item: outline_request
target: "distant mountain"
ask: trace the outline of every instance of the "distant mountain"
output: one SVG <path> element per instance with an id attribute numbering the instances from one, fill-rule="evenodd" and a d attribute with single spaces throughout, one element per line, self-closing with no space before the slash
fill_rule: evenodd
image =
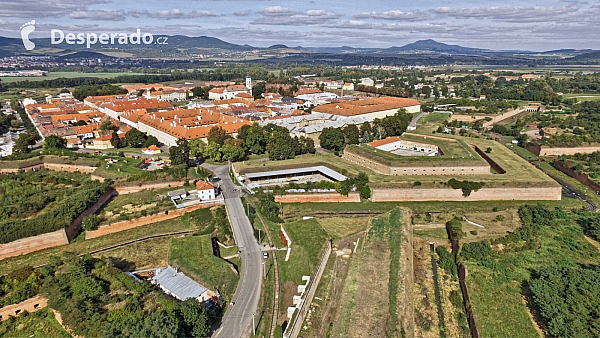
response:
<path id="1" fill-rule="evenodd" d="M 74 53 L 63 55 L 59 57 L 57 57 L 57 60 L 63 61 L 67 60 L 82 59 L 101 59 L 105 60 L 110 59 L 116 59 L 116 57 L 108 56 L 104 54 L 95 52 L 87 51 L 80 51 Z"/>
<path id="2" fill-rule="evenodd" d="M 553 50 L 541 52 L 540 54 L 549 55 L 577 55 L 584 54 L 592 52 L 594 52 L 594 50 L 590 49 L 560 49 L 558 50 Z"/>
<path id="3" fill-rule="evenodd" d="M 413 43 L 410 43 L 400 47 L 391 47 L 383 50 L 384 52 L 393 53 L 434 53 L 457 54 L 480 54 L 486 52 L 490 50 L 458 46 L 460 45 L 451 45 L 435 41 L 436 40 L 428 39 L 426 40 L 420 40 Z"/>
<path id="4" fill-rule="evenodd" d="M 21 39 L 16 38 L 12 38 L 4 37 L 0 36 L 0 46 L 5 46 L 17 44 L 22 44 L 22 43 Z"/>
<path id="5" fill-rule="evenodd" d="M 179 35 L 169 36 L 167 41 L 168 45 L 164 45 L 166 46 L 170 45 L 174 48 L 212 48 L 232 50 L 251 50 L 256 48 L 248 45 L 240 45 L 229 43 L 214 37 L 203 36 L 195 37 L 191 37 Z"/>
<path id="6" fill-rule="evenodd" d="M 283 44 L 276 44 L 274 45 L 270 46 L 266 49 L 288 49 L 289 47 Z"/>

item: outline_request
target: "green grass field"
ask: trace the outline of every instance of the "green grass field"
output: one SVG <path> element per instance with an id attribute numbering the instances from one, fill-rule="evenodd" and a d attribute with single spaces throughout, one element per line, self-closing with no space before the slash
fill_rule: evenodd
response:
<path id="1" fill-rule="evenodd" d="M 353 213 L 357 216 L 364 216 L 380 214 L 389 211 L 398 206 L 410 208 L 415 213 L 437 213 L 441 212 L 466 214 L 480 212 L 489 212 L 495 209 L 502 210 L 519 207 L 532 202 L 520 201 L 501 201 L 437 202 L 370 202 L 355 203 L 289 203 L 283 204 L 283 218 L 298 218 L 306 216 L 331 217 L 338 217 L 342 214 L 347 214 L 343 217 L 352 217 Z M 567 209 L 578 209 L 586 205 L 576 198 L 564 198 L 560 201 L 543 201 L 535 202 L 550 207 L 561 207 Z"/>
<path id="2" fill-rule="evenodd" d="M 579 102 L 586 101 L 596 101 L 600 100 L 600 94 L 585 94 L 581 93 L 583 94 L 564 94 L 563 97 L 566 98 L 576 98 Z"/>
<path id="3" fill-rule="evenodd" d="M 59 78 L 75 78 L 82 77 L 105 78 L 114 78 L 121 75 L 146 75 L 142 73 L 95 73 L 73 72 L 49 72 L 46 76 L 32 77 L 1 77 L 2 82 L 6 83 L 10 83 L 22 81 L 34 81 L 51 80 Z"/>
<path id="4" fill-rule="evenodd" d="M 238 274 L 232 269 L 233 265 L 222 259 L 213 255 L 210 236 L 206 235 L 202 236 L 193 236 L 182 238 L 175 238 L 171 240 L 169 248 L 169 262 L 171 266 L 177 267 L 183 272 L 210 290 L 214 291 L 218 290 L 226 301 L 231 300 L 237 286 Z"/>
<path id="5" fill-rule="evenodd" d="M 48 307 L 28 314 L 23 314 L 13 319 L 0 322 L 0 336 L 7 338 L 45 338 L 49 337 L 56 338 L 71 338 L 71 335 L 66 331 L 65 331 L 55 318 L 53 313 Z"/>
<path id="6" fill-rule="evenodd" d="M 302 284 L 302 275 L 312 275 L 314 269 L 318 261 L 318 257 L 324 244 L 328 238 L 327 234 L 316 219 L 309 219 L 282 224 L 292 241 L 291 253 L 289 261 L 285 262 L 285 251 L 278 252 L 278 260 L 280 267 L 280 281 L 281 285 L 288 281 L 298 284 Z M 279 237 L 278 232 L 274 234 L 272 232 L 272 237 Z"/>
<path id="7" fill-rule="evenodd" d="M 370 217 L 356 217 L 340 215 L 339 217 L 332 217 L 316 218 L 322 227 L 328 235 L 335 239 L 344 238 L 364 230 L 366 229 L 369 223 Z"/>

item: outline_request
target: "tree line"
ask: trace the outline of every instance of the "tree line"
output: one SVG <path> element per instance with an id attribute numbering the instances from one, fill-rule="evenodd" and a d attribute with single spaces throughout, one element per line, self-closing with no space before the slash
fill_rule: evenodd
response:
<path id="1" fill-rule="evenodd" d="M 187 164 L 190 157 L 198 160 L 207 159 L 217 162 L 226 161 L 239 161 L 252 154 L 257 155 L 267 154 L 271 160 L 281 160 L 290 159 L 302 154 L 315 153 L 315 147 L 312 139 L 301 136 L 292 137 L 287 128 L 270 124 L 263 126 L 255 123 L 251 125 L 245 125 L 240 128 L 236 137 L 227 134 L 223 128 L 219 126 L 212 127 L 207 136 L 207 143 L 199 138 L 190 140 L 180 139 L 175 146 L 170 147 L 170 158 L 173 164 Z"/>

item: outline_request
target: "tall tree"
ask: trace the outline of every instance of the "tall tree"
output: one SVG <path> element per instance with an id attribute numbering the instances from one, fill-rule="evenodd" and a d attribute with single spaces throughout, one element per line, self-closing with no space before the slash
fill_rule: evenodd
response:
<path id="1" fill-rule="evenodd" d="M 340 129 L 328 127 L 323 129 L 319 137 L 320 144 L 322 148 L 329 149 L 337 151 L 342 150 L 345 144 L 345 140 L 344 135 Z"/>
<path id="2" fill-rule="evenodd" d="M 58 136 L 54 135 L 49 135 L 49 136 L 45 138 L 43 148 L 46 150 L 56 149 L 60 149 L 64 148 L 65 144 L 65 140 Z"/>
<path id="3" fill-rule="evenodd" d="M 174 165 L 179 165 L 183 164 L 187 166 L 189 165 L 189 160 L 190 148 L 187 140 L 182 138 L 177 140 L 176 146 L 172 146 L 169 150 L 171 163 Z"/>
<path id="4" fill-rule="evenodd" d="M 142 147 L 147 139 L 147 137 L 145 134 L 134 128 L 133 128 L 126 132 L 125 137 L 125 143 L 129 146 L 134 148 L 138 148 Z"/>
<path id="5" fill-rule="evenodd" d="M 347 144 L 358 144 L 359 142 L 359 130 L 356 125 L 350 124 L 352 125 L 348 125 L 342 129 L 343 135 L 344 133 L 345 140 Z"/>

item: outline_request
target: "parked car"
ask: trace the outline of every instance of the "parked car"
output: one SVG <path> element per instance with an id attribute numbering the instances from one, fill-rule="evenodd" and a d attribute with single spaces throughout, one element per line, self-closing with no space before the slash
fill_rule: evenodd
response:
<path id="1" fill-rule="evenodd" d="M 263 257 L 264 259 L 268 259 L 268 256 L 269 258 L 268 252 L 263 252 Z"/>

